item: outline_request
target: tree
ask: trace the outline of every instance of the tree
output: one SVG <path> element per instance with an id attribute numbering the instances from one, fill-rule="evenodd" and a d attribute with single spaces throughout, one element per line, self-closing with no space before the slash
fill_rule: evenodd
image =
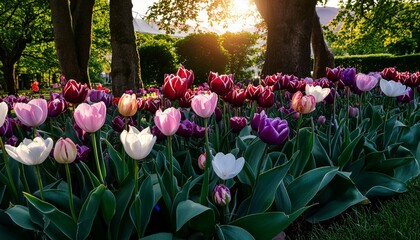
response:
<path id="1" fill-rule="evenodd" d="M 4 76 L 4 81 L 8 94 L 16 94 L 17 92 L 15 72 L 16 63 L 21 57 L 28 44 L 52 41 L 52 32 L 51 26 L 47 23 L 50 15 L 48 5 L 43 1 L 21 0 L 0 1 L 0 60 L 2 64 L 2 69 Z"/>
<path id="2" fill-rule="evenodd" d="M 128 89 L 137 89 L 142 85 L 140 74 L 140 59 L 138 53 L 134 31 L 132 12 L 132 5 L 131 0 L 110 0 L 110 25 L 111 35 L 112 57 L 112 62 L 111 66 L 112 70 L 111 75 L 113 83 L 112 88 L 114 95 L 118 96 Z"/>
<path id="3" fill-rule="evenodd" d="M 397 1 L 391 0 L 369 1 L 356 1 L 340 0 L 340 7 L 341 11 L 329 26 L 327 39 L 332 43 L 332 47 L 350 54 L 363 54 L 388 52 L 396 54 L 404 54 L 416 52 L 420 52 L 420 23 L 418 20 L 420 17 L 420 1 L 416 0 L 411 0 Z"/>
<path id="4" fill-rule="evenodd" d="M 315 8 L 317 0 L 254 0 L 258 10 L 267 26 L 267 48 L 265 56 L 265 60 L 262 72 L 264 74 L 272 74 L 277 72 L 281 72 L 301 76 L 309 76 L 311 68 L 310 63 L 310 40 Z M 169 30 L 174 28 L 185 28 L 187 21 L 191 19 L 195 20 L 201 10 L 206 9 L 210 19 L 222 19 L 229 14 L 228 7 L 230 1 L 222 1 L 214 0 L 210 1 L 198 0 L 189 1 L 185 5 L 185 1 L 177 0 L 160 0 L 153 5 L 149 10 L 148 18 L 155 21 L 164 29 Z"/>

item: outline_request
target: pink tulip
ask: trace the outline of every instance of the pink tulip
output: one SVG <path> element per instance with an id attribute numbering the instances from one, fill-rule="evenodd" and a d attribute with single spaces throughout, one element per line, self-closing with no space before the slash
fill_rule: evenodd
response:
<path id="1" fill-rule="evenodd" d="M 201 94 L 197 95 L 192 99 L 191 106 L 195 113 L 199 116 L 203 118 L 207 118 L 211 116 L 214 112 L 217 105 L 217 94 L 215 93 L 212 93 L 208 94 Z"/>
<path id="2" fill-rule="evenodd" d="M 374 88 L 377 84 L 380 78 L 373 76 L 368 75 L 360 73 L 356 75 L 356 82 L 357 88 L 361 90 L 362 91 L 369 91 Z"/>
<path id="3" fill-rule="evenodd" d="M 171 107 L 162 112 L 161 108 L 157 110 L 154 119 L 155 124 L 162 133 L 167 136 L 171 136 L 175 134 L 178 129 L 180 125 L 181 115 L 178 109 Z"/>
<path id="4" fill-rule="evenodd" d="M 106 107 L 105 103 L 101 101 L 102 102 L 95 103 L 91 105 L 85 103 L 81 103 L 76 109 L 74 112 L 74 118 L 76 122 L 77 125 L 83 130 L 90 133 L 96 132 L 98 130 L 104 125 L 106 117 Z"/>
<path id="5" fill-rule="evenodd" d="M 25 125 L 29 127 L 35 127 L 39 126 L 44 123 L 47 117 L 48 113 L 47 101 L 44 99 L 34 99 L 26 103 L 16 103 L 14 106 L 14 110 L 19 120 Z"/>

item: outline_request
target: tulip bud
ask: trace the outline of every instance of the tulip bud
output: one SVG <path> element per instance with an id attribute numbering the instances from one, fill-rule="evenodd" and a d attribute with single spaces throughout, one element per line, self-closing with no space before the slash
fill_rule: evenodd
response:
<path id="1" fill-rule="evenodd" d="M 351 86 L 355 84 L 356 78 L 356 69 L 354 68 L 346 68 L 341 70 L 340 78 L 346 86 Z"/>
<path id="2" fill-rule="evenodd" d="M 206 153 L 201 154 L 198 158 L 198 165 L 201 170 L 204 170 L 205 169 L 206 161 Z"/>
<path id="3" fill-rule="evenodd" d="M 176 133 L 178 135 L 184 137 L 191 137 L 193 134 L 195 124 L 192 122 L 186 119 L 187 120 L 182 121 Z"/>
<path id="4" fill-rule="evenodd" d="M 233 76 L 231 75 L 222 75 L 218 76 L 217 74 L 214 75 L 208 76 L 212 78 L 211 82 L 210 83 L 210 90 L 221 96 L 224 96 L 232 89 L 233 85 Z"/>
<path id="5" fill-rule="evenodd" d="M 259 124 L 261 119 L 266 117 L 265 111 L 263 111 L 265 110 L 261 111 L 261 113 L 255 113 L 253 118 L 251 122 L 251 127 L 254 131 L 258 131 Z"/>
<path id="6" fill-rule="evenodd" d="M 216 122 L 220 122 L 222 119 L 222 112 L 220 108 L 218 107 L 216 107 L 215 110 L 215 116 Z"/>
<path id="7" fill-rule="evenodd" d="M 247 122 L 245 117 L 241 117 L 235 116 L 231 118 L 230 117 L 230 122 L 231 128 L 233 133 L 238 133 L 245 127 Z"/>
<path id="8" fill-rule="evenodd" d="M 400 102 L 404 103 L 408 103 L 412 100 L 414 99 L 414 91 L 411 89 L 413 88 L 407 87 L 407 89 L 405 93 L 405 94 L 398 96 L 397 95 L 397 100 Z"/>
<path id="9" fill-rule="evenodd" d="M 194 125 L 193 132 L 193 136 L 197 138 L 203 138 L 205 135 L 205 128 L 198 125 Z"/>
<path id="10" fill-rule="evenodd" d="M 180 66 L 177 72 L 177 76 L 181 77 L 182 78 L 186 79 L 188 87 L 191 88 L 194 80 L 194 72 L 191 70 L 186 70 L 184 66 Z"/>
<path id="11" fill-rule="evenodd" d="M 299 113 L 306 114 L 311 112 L 315 110 L 316 103 L 315 98 L 314 96 L 310 95 L 303 96 L 302 92 L 298 91 L 293 95 L 291 103 L 292 107 L 295 111 Z"/>
<path id="12" fill-rule="evenodd" d="M 359 114 L 359 109 L 356 107 L 349 107 L 348 112 L 350 118 L 357 118 Z"/>
<path id="13" fill-rule="evenodd" d="M 387 80 L 395 80 L 398 74 L 398 73 L 395 68 L 385 68 L 381 73 L 382 78 L 383 78 Z"/>
<path id="14" fill-rule="evenodd" d="M 77 143 L 76 145 L 77 153 L 76 157 L 75 162 L 81 162 L 79 161 L 83 162 L 85 161 L 89 154 L 89 150 L 90 150 L 87 146 L 81 145 L 83 146 L 79 146 Z"/>
<path id="15" fill-rule="evenodd" d="M 52 100 L 50 100 L 47 105 L 48 111 L 48 116 L 51 117 L 55 117 L 66 111 L 67 107 L 67 104 L 66 104 L 64 99 L 61 99 L 57 98 L 51 101 Z"/>
<path id="16" fill-rule="evenodd" d="M 184 96 L 185 92 L 187 91 L 188 85 L 186 78 L 182 78 L 178 76 L 172 74 L 170 75 L 166 75 L 164 82 L 163 88 L 165 95 L 168 99 L 173 101 L 174 100 L 178 99 Z"/>
<path id="17" fill-rule="evenodd" d="M 123 94 L 120 99 L 118 103 L 118 109 L 121 115 L 125 116 L 126 117 L 130 117 L 134 115 L 137 111 L 137 104 L 136 95 L 134 94 L 128 95 L 130 94 Z"/>
<path id="18" fill-rule="evenodd" d="M 341 70 L 341 68 L 339 67 L 332 69 L 327 67 L 326 70 L 326 75 L 329 80 L 333 82 L 337 82 L 340 78 Z"/>
<path id="19" fill-rule="evenodd" d="M 250 83 L 246 89 L 246 98 L 250 99 L 251 100 L 257 100 L 260 94 L 264 91 L 264 87 L 261 85 L 256 86 L 256 87 L 251 84 Z"/>
<path id="20" fill-rule="evenodd" d="M 317 121 L 318 125 L 322 125 L 321 126 L 325 124 L 326 120 L 326 117 L 322 115 L 320 116 L 319 116 Z"/>
<path id="21" fill-rule="evenodd" d="M 70 79 L 66 84 L 63 89 L 63 95 L 66 100 L 68 102 L 76 104 L 84 102 L 88 94 L 88 90 L 87 86 L 77 83 L 74 79 Z"/>
<path id="22" fill-rule="evenodd" d="M 76 146 L 73 141 L 69 138 L 64 139 L 60 138 L 56 143 L 54 150 L 54 159 L 59 163 L 63 164 L 67 164 L 71 163 L 76 160 L 77 154 L 77 150 Z"/>
<path id="23" fill-rule="evenodd" d="M 265 88 L 265 89 L 259 96 L 257 100 L 258 105 L 261 107 L 266 108 L 271 107 L 274 103 L 274 94 L 269 88 Z"/>
<path id="24" fill-rule="evenodd" d="M 216 185 L 213 191 L 213 200 L 215 204 L 220 206 L 224 206 L 228 205 L 231 200 L 231 196 L 229 188 L 222 184 L 218 184 L 220 185 Z"/>
<path id="25" fill-rule="evenodd" d="M 235 90 L 231 90 L 226 96 L 227 101 L 233 105 L 235 107 L 240 107 L 242 106 L 244 102 L 246 97 L 246 93 L 244 89 L 233 89 Z"/>
<path id="26" fill-rule="evenodd" d="M 0 128 L 0 137 L 3 136 L 7 137 L 8 138 L 12 137 L 13 135 L 12 119 L 7 116 L 6 116 L 3 123 Z"/>

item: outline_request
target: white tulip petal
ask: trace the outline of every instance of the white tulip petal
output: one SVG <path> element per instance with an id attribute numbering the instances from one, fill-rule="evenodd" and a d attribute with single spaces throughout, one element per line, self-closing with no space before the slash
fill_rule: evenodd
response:
<path id="1" fill-rule="evenodd" d="M 8 106 L 5 102 L 1 102 L 0 105 L 0 127 L 4 124 L 8 111 Z"/>

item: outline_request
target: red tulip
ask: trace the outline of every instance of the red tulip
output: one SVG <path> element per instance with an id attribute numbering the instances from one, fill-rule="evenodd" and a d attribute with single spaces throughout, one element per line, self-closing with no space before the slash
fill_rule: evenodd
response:
<path id="1" fill-rule="evenodd" d="M 185 78 L 187 82 L 188 88 L 191 88 L 194 80 L 194 74 L 192 70 L 186 70 L 184 66 L 180 66 L 177 72 L 177 76 L 182 77 L 180 78 Z"/>
<path id="2" fill-rule="evenodd" d="M 261 107 L 266 108 L 271 107 L 274 103 L 274 94 L 269 87 L 266 87 L 262 93 L 259 96 L 257 100 L 258 105 Z"/>
<path id="3" fill-rule="evenodd" d="M 226 95 L 225 99 L 235 107 L 240 107 L 242 106 L 244 102 L 246 97 L 246 93 L 244 89 L 233 89 Z"/>
<path id="4" fill-rule="evenodd" d="M 259 95 L 264 91 L 264 87 L 260 85 L 259 85 L 256 87 L 251 84 L 250 83 L 246 89 L 246 98 L 252 100 L 257 100 Z"/>
<path id="5" fill-rule="evenodd" d="M 398 73 L 395 68 L 385 68 L 381 73 L 382 78 L 383 78 L 387 80 L 395 80 L 398 74 Z"/>
<path id="6" fill-rule="evenodd" d="M 187 89 L 187 90 L 184 95 L 184 96 L 179 99 L 179 106 L 185 108 L 190 108 L 191 106 L 191 101 L 192 99 L 195 95 L 193 91 L 189 89 Z"/>
<path id="7" fill-rule="evenodd" d="M 187 89 L 188 85 L 186 78 L 182 78 L 178 76 L 172 74 L 170 75 L 166 75 L 165 78 L 163 88 L 166 97 L 171 100 L 175 100 L 179 98 L 183 97 Z"/>
<path id="8" fill-rule="evenodd" d="M 88 89 L 86 85 L 84 85 L 80 84 L 75 81 L 76 80 L 70 79 L 66 84 L 63 89 L 63 95 L 66 100 L 67 101 L 71 103 L 76 104 L 84 102 L 88 94 L 89 89 Z"/>
<path id="9" fill-rule="evenodd" d="M 231 75 L 218 75 L 211 72 L 209 78 L 209 79 L 212 78 L 212 80 L 210 82 L 210 90 L 221 96 L 224 96 L 232 89 L 233 85 L 233 76 Z"/>
<path id="10" fill-rule="evenodd" d="M 266 76 L 264 80 L 262 80 L 262 84 L 264 87 L 269 86 L 274 86 L 278 80 L 282 78 L 281 74 L 272 74 L 274 75 Z"/>

